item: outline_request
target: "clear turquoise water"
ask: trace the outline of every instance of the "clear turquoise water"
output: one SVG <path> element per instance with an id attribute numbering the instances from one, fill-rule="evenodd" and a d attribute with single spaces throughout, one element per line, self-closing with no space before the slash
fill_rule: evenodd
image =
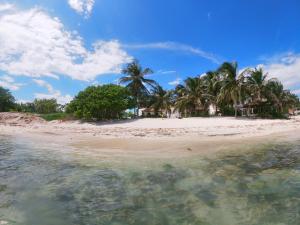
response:
<path id="1" fill-rule="evenodd" d="M 0 136 L 0 224 L 41 225 L 122 225 L 158 225 L 179 224 L 188 225 L 197 224 L 210 225 L 300 225 L 300 142 L 270 146 L 251 151 L 252 153 L 235 154 L 225 155 L 209 159 L 200 158 L 186 159 L 179 163 L 163 162 L 154 166 L 132 165 L 127 168 L 125 162 L 122 167 L 100 161 L 95 162 L 81 161 L 69 154 L 67 149 L 62 149 L 67 153 L 62 155 L 59 146 L 37 144 L 24 139 L 18 139 Z"/>

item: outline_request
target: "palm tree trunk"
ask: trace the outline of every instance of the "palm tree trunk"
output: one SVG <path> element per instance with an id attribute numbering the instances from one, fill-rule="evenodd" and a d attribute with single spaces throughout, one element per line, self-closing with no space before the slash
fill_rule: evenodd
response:
<path id="1" fill-rule="evenodd" d="M 135 117 L 139 117 L 139 98 L 137 94 L 136 97 L 136 101 L 137 105 L 135 115 L 137 116 Z"/>
<path id="2" fill-rule="evenodd" d="M 137 105 L 136 112 L 136 117 L 139 117 L 139 108 L 140 110 L 139 105 Z"/>
<path id="3" fill-rule="evenodd" d="M 235 100 L 234 104 L 235 112 L 235 117 L 237 117 L 237 102 Z"/>

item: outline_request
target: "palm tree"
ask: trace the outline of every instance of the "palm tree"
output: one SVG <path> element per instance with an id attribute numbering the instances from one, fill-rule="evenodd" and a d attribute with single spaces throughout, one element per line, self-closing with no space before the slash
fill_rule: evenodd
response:
<path id="1" fill-rule="evenodd" d="M 210 104 L 217 106 L 217 98 L 221 88 L 220 75 L 218 72 L 212 71 L 210 71 L 205 74 L 205 75 L 200 78 L 202 78 L 204 82 L 205 92 L 205 96 L 207 100 L 207 103 Z"/>
<path id="2" fill-rule="evenodd" d="M 257 69 L 256 67 L 254 70 L 249 70 L 250 74 L 251 75 L 246 78 L 246 85 L 249 93 L 251 93 L 251 97 L 253 102 L 257 104 L 261 104 L 263 102 L 266 91 L 267 77 L 269 75 L 264 73 L 262 68 Z"/>
<path id="3" fill-rule="evenodd" d="M 163 89 L 160 85 L 159 85 L 155 87 L 152 92 L 152 96 L 153 102 L 151 106 L 152 107 L 154 108 L 156 112 L 160 110 L 163 112 L 162 117 L 165 113 L 165 115 L 170 115 L 172 110 L 171 109 L 173 103 L 172 99 L 173 93 L 172 91 L 167 91 Z"/>
<path id="4" fill-rule="evenodd" d="M 185 115 L 189 114 L 190 115 L 194 113 L 200 112 L 205 106 L 205 95 L 204 97 L 205 91 L 204 84 L 203 80 L 198 77 L 194 77 L 196 78 L 187 78 L 184 83 L 186 84 L 182 85 L 178 85 L 175 90 L 177 97 L 175 105 L 175 109 L 177 109 L 180 113 L 184 113 Z"/>
<path id="5" fill-rule="evenodd" d="M 268 102 L 274 107 L 277 113 L 280 114 L 284 113 L 284 111 L 290 107 L 292 107 L 296 106 L 299 101 L 299 99 L 296 95 L 292 94 L 289 90 L 285 90 L 282 84 L 279 80 L 275 79 L 272 79 L 268 81 L 266 85 Z"/>
<path id="6" fill-rule="evenodd" d="M 134 60 L 134 61 L 128 64 L 127 65 L 122 71 L 122 73 L 126 75 L 126 76 L 120 78 L 120 83 L 124 83 L 131 92 L 133 96 L 135 99 L 137 107 L 136 114 L 138 116 L 139 109 L 141 105 L 141 100 L 142 96 L 148 95 L 149 93 L 147 86 L 154 87 L 158 84 L 154 81 L 155 80 L 145 78 L 145 76 L 153 73 L 153 71 L 149 68 L 143 69 L 137 60 Z"/>
<path id="7" fill-rule="evenodd" d="M 243 74 L 239 75 L 238 70 L 238 64 L 235 62 L 232 63 L 226 62 L 221 65 L 221 66 L 218 70 L 218 71 L 222 77 L 221 84 L 221 89 L 218 98 L 219 101 L 225 100 L 233 102 L 233 104 L 235 111 L 235 117 L 237 117 L 238 104 L 243 102 L 242 101 L 242 90 L 244 79 Z"/>

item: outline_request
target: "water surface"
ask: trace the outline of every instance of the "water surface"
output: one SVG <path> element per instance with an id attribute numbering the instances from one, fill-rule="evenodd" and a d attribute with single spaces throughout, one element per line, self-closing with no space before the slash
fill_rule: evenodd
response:
<path id="1" fill-rule="evenodd" d="M 37 225 L 156 225 L 178 224 L 189 225 L 196 224 L 209 225 L 298 225 L 300 220 L 300 140 L 292 143 L 268 146 L 239 154 L 228 153 L 214 158 L 207 159 L 199 157 L 178 162 L 163 162 L 154 166 L 149 165 L 131 165 L 126 168 L 126 162 L 121 167 L 100 159 L 88 161 L 81 161 L 70 153 L 70 149 L 50 143 L 38 143 L 25 139 L 0 136 L 0 224 Z"/>

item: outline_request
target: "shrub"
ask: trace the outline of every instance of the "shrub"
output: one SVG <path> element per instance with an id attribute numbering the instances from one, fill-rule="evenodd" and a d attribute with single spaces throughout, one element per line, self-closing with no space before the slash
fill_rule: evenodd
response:
<path id="1" fill-rule="evenodd" d="M 35 99 L 34 102 L 34 108 L 36 113 L 45 114 L 54 113 L 58 112 L 58 108 L 59 106 L 56 99 Z"/>
<path id="2" fill-rule="evenodd" d="M 65 112 L 72 113 L 77 117 L 81 119 L 90 120 L 118 119 L 122 117 L 122 113 L 127 109 L 133 107 L 133 99 L 128 89 L 124 87 L 118 85 L 108 84 L 110 85 L 96 86 L 92 86 L 88 87 L 83 91 L 81 91 L 67 107 Z"/>
<path id="3" fill-rule="evenodd" d="M 66 113 L 60 112 L 62 113 L 56 113 L 46 114 L 42 114 L 39 116 L 47 121 L 60 120 L 66 121 L 67 120 L 72 120 L 75 118 L 71 115 Z"/>

